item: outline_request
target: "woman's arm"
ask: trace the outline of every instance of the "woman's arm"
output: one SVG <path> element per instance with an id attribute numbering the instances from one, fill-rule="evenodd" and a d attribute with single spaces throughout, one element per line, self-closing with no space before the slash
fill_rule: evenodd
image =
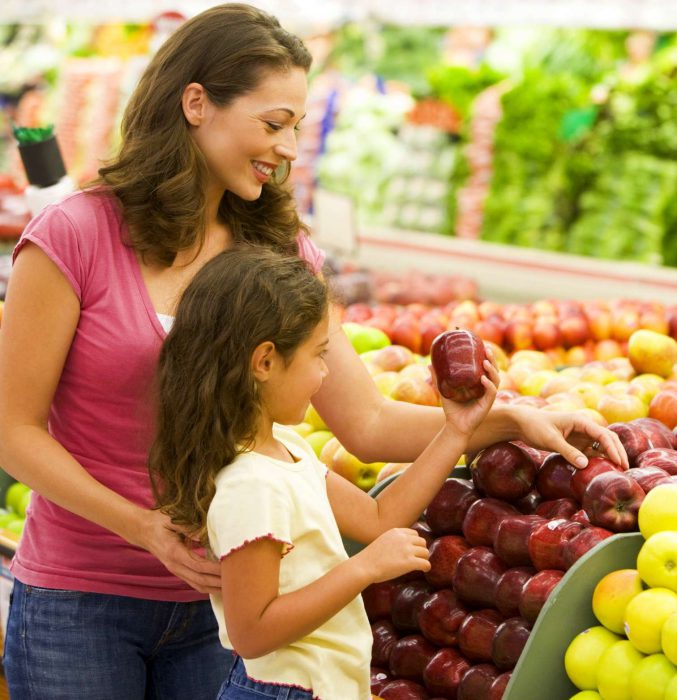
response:
<path id="1" fill-rule="evenodd" d="M 64 275 L 38 246 L 28 242 L 16 259 L 8 288 L 0 337 L 0 463 L 7 472 L 56 504 L 119 535 L 129 542 L 142 547 L 159 557 L 168 569 L 201 591 L 219 590 L 218 565 L 202 560 L 181 543 L 165 516 L 155 511 L 144 510 L 93 479 L 61 444 L 51 437 L 47 429 L 49 411 L 78 323 L 80 311 L 79 300 Z"/>
<path id="2" fill-rule="evenodd" d="M 390 579 L 412 570 L 428 571 L 430 567 L 425 541 L 414 530 L 398 529 L 387 532 L 368 548 L 340 564 L 315 581 L 291 593 L 279 595 L 280 543 L 267 539 L 255 541 L 227 555 L 221 562 L 222 596 L 228 636 L 236 652 L 244 658 L 257 658 L 286 646 L 311 633 L 336 614 L 372 583 Z"/>
<path id="3" fill-rule="evenodd" d="M 380 394 L 366 368 L 335 319 L 331 325 L 329 350 L 326 360 L 330 372 L 312 403 L 347 450 L 366 462 L 378 461 L 413 462 L 443 426 L 444 418 L 442 409 L 386 399 Z M 579 458 L 584 459 L 578 466 L 585 466 L 588 460 L 582 452 L 598 440 L 602 449 L 614 461 L 627 467 L 627 458 L 618 437 L 612 432 L 577 413 L 552 413 L 529 407 L 495 405 L 470 439 L 466 451 L 474 452 L 498 441 L 521 439 L 536 448 L 559 452 L 574 465 Z"/>

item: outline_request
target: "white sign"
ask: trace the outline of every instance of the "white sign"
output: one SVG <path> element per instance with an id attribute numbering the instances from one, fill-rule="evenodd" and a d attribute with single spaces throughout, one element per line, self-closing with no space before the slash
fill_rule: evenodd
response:
<path id="1" fill-rule="evenodd" d="M 354 254 L 357 248 L 357 236 L 354 205 L 350 197 L 318 188 L 314 192 L 313 209 L 313 239 L 322 248 L 341 254 Z"/>

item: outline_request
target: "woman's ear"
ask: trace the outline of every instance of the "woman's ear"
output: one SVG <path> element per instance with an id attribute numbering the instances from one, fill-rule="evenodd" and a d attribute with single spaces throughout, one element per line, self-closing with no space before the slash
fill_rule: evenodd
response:
<path id="1" fill-rule="evenodd" d="M 203 86 L 201 84 L 193 82 L 186 86 L 182 95 L 182 107 L 184 115 L 189 124 L 193 126 L 199 126 L 205 117 L 206 111 L 207 96 Z"/>
<path id="2" fill-rule="evenodd" d="M 265 341 L 256 347 L 252 354 L 251 363 L 252 372 L 255 378 L 260 382 L 264 382 L 269 378 L 275 359 L 275 345 L 270 341 Z"/>

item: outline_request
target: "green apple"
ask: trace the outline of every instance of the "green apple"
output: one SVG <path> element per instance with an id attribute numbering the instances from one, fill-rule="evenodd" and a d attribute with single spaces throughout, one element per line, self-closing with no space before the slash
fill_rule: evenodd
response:
<path id="1" fill-rule="evenodd" d="M 9 511 L 5 509 L 0 509 L 0 528 L 4 528 L 8 523 L 17 518 L 16 513 Z"/>
<path id="2" fill-rule="evenodd" d="M 28 486 L 20 482 L 13 482 L 8 488 L 5 495 L 5 504 L 7 509 L 15 513 L 19 513 L 19 509 L 21 508 L 21 503 L 25 493 L 30 490 Z"/>
<path id="3" fill-rule="evenodd" d="M 631 700 L 630 689 L 630 679 L 631 673 L 637 663 L 646 656 L 637 650 L 628 640 L 622 639 L 611 646 L 600 656 L 597 672 L 597 686 L 600 694 L 604 700 Z"/>
<path id="4" fill-rule="evenodd" d="M 369 463 L 364 463 L 356 457 L 348 452 L 342 445 L 334 452 L 330 467 L 334 472 L 342 476 L 356 485 L 361 489 L 367 491 L 374 486 L 378 473 L 385 463 L 381 462 Z"/>
<path id="5" fill-rule="evenodd" d="M 623 638 L 602 626 L 595 626 L 585 630 L 577 635 L 568 646 L 564 658 L 565 670 L 572 683 L 580 690 L 595 690 L 597 686 L 597 669 L 600 657 L 611 646 Z"/>
<path id="6" fill-rule="evenodd" d="M 389 345 L 391 341 L 387 335 L 379 329 L 365 326 L 351 322 L 342 323 L 342 327 L 356 352 L 360 354 L 371 350 L 375 350 Z"/>
<path id="7" fill-rule="evenodd" d="M 305 437 L 306 440 L 311 446 L 318 457 L 326 443 L 333 437 L 333 433 L 327 430 L 316 430 Z"/>
<path id="8" fill-rule="evenodd" d="M 32 490 L 28 489 L 23 495 L 19 503 L 17 512 L 19 516 L 25 518 L 30 502 L 32 494 Z"/>
<path id="9" fill-rule="evenodd" d="M 647 493 L 638 511 L 638 523 L 641 534 L 647 539 L 653 534 L 665 530 L 677 530 L 677 509 L 675 505 L 677 501 L 677 483 L 664 483 L 656 486 Z"/>
<path id="10" fill-rule="evenodd" d="M 637 556 L 637 569 L 643 581 L 651 588 L 662 587 L 677 592 L 677 531 L 666 530 L 651 535 L 643 544 Z"/>
<path id="11" fill-rule="evenodd" d="M 23 531 L 25 523 L 25 519 L 22 517 L 18 517 L 14 516 L 16 517 L 11 521 L 5 525 L 5 530 L 17 535 L 21 535 Z"/>
<path id="12" fill-rule="evenodd" d="M 661 653 L 656 653 L 645 657 L 635 665 L 630 675 L 630 691 L 632 700 L 664 700 L 666 688 L 677 672 L 677 668 Z"/>
<path id="13" fill-rule="evenodd" d="M 661 651 L 661 630 L 664 623 L 671 614 L 677 610 L 677 593 L 665 588 L 650 588 L 635 595 L 627 604 L 624 616 L 624 625 L 626 636 L 638 650 L 646 654 L 654 654 Z"/>
<path id="14" fill-rule="evenodd" d="M 316 430 L 314 426 L 304 421 L 298 424 L 289 426 L 289 427 L 302 437 L 306 437 Z"/>
<path id="15" fill-rule="evenodd" d="M 677 676 L 674 676 L 668 683 L 666 687 L 664 696 L 663 700 L 677 700 Z"/>
<path id="16" fill-rule="evenodd" d="M 601 695 L 597 691 L 591 690 L 585 690 L 579 692 L 572 696 L 569 700 L 603 700 Z"/>
<path id="17" fill-rule="evenodd" d="M 662 651 L 665 655 L 673 664 L 677 664 L 677 611 L 668 617 L 664 623 L 661 632 L 661 641 Z"/>
<path id="18" fill-rule="evenodd" d="M 322 418 L 312 404 L 309 404 L 306 410 L 303 422 L 307 423 L 313 426 L 314 430 L 328 430 L 328 427 Z"/>
<path id="19" fill-rule="evenodd" d="M 624 614 L 627 604 L 634 596 L 642 591 L 643 587 L 640 575 L 636 569 L 620 569 L 605 575 L 596 585 L 593 591 L 592 602 L 593 613 L 599 622 L 608 629 L 618 634 L 624 634 Z"/>

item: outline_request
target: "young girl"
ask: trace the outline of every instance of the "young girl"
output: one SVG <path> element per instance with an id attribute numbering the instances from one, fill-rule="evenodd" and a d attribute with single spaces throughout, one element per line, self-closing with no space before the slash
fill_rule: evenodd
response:
<path id="1" fill-rule="evenodd" d="M 186 290 L 160 357 L 157 435 L 149 459 L 159 504 L 176 525 L 188 530 L 221 561 L 222 593 L 211 595 L 223 645 L 236 651 L 237 661 L 218 698 L 275 697 L 332 700 L 368 700 L 371 630 L 359 594 L 367 585 L 413 571 L 430 569 L 425 541 L 410 527 L 443 483 L 493 403 L 499 376 L 492 362 L 485 361 L 484 396 L 466 405 L 443 400 L 445 425 L 413 464 L 375 500 L 321 464 L 309 446 L 288 426 L 301 422 L 308 404 L 328 373 L 324 358 L 329 341 L 327 290 L 302 260 L 251 248 L 225 251 L 204 266 Z M 342 545 L 341 534 L 368 545 L 350 559 Z"/>

